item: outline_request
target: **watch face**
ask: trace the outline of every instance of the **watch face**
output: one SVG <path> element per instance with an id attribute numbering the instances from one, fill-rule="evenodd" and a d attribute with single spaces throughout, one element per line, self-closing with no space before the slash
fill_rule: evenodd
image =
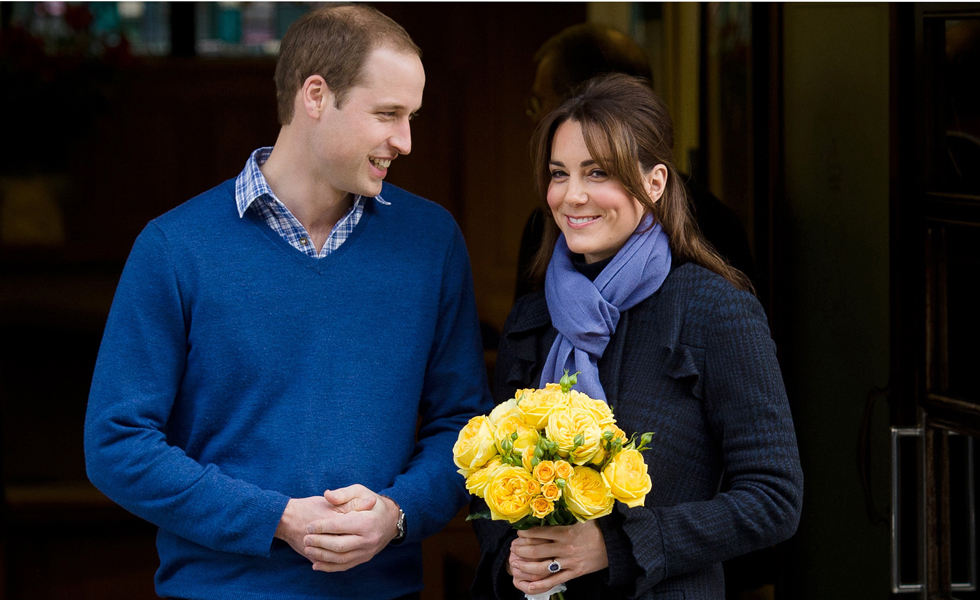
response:
<path id="1" fill-rule="evenodd" d="M 406 531 L 405 524 L 406 518 L 404 512 L 400 510 L 399 521 L 398 519 L 397 525 L 398 533 L 395 539 L 400 539 L 406 536 Z"/>

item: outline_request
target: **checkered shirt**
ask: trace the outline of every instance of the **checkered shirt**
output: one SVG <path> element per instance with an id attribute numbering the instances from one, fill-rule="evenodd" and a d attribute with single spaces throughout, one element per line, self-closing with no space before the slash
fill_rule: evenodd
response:
<path id="1" fill-rule="evenodd" d="M 262 147 L 252 153 L 243 170 L 237 178 L 235 195 L 239 216 L 243 216 L 250 206 L 256 211 L 257 215 L 292 246 L 298 250 L 314 258 L 324 258 L 337 249 L 345 242 L 358 223 L 363 213 L 365 197 L 357 195 L 350 210 L 335 224 L 322 248 L 318 254 L 304 226 L 274 194 L 259 167 L 267 161 L 274 147 Z M 383 204 L 388 204 L 378 195 L 376 199 Z"/>

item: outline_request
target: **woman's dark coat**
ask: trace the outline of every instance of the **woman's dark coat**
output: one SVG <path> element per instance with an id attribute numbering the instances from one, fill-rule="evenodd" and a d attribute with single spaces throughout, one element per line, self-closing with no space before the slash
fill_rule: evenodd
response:
<path id="1" fill-rule="evenodd" d="M 690 263 L 675 267 L 658 292 L 624 313 L 599 364 L 600 379 L 619 426 L 628 433 L 656 432 L 644 456 L 654 485 L 643 507 L 629 508 L 618 502 L 612 514 L 597 521 L 605 540 L 610 568 L 568 582 L 567 600 L 614 598 L 722 600 L 725 594 L 721 561 L 785 540 L 795 532 L 801 510 L 803 481 L 791 415 L 765 314 L 755 297 L 705 269 Z M 556 335 L 542 291 L 522 297 L 507 319 L 497 359 L 494 393 L 498 403 L 513 397 L 517 389 L 539 387 L 540 370 Z M 475 524 L 483 552 L 473 587 L 475 598 L 523 598 L 504 569 L 514 534 L 506 522 L 476 520 Z"/>

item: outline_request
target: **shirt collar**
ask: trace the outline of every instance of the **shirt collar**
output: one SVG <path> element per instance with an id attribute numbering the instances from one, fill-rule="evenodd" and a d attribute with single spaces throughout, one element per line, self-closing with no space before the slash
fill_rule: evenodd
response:
<path id="1" fill-rule="evenodd" d="M 243 217 L 247 209 L 256 199 L 264 197 L 280 202 L 273 192 L 260 168 L 268 159 L 272 152 L 273 146 L 257 148 L 250 156 L 243 170 L 236 179 L 236 185 L 235 198 L 239 216 Z M 383 199 L 380 194 L 374 197 L 378 202 L 384 205 L 390 205 L 390 203 Z M 361 195 L 357 195 L 354 200 L 355 205 L 364 200 Z"/>

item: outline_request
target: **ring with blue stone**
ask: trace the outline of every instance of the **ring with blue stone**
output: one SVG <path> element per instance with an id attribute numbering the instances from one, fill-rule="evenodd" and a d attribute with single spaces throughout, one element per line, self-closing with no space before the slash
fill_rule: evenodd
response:
<path id="1" fill-rule="evenodd" d="M 556 559 L 553 559 L 548 565 L 548 571 L 553 574 L 559 573 L 562 569 L 560 562 Z"/>

